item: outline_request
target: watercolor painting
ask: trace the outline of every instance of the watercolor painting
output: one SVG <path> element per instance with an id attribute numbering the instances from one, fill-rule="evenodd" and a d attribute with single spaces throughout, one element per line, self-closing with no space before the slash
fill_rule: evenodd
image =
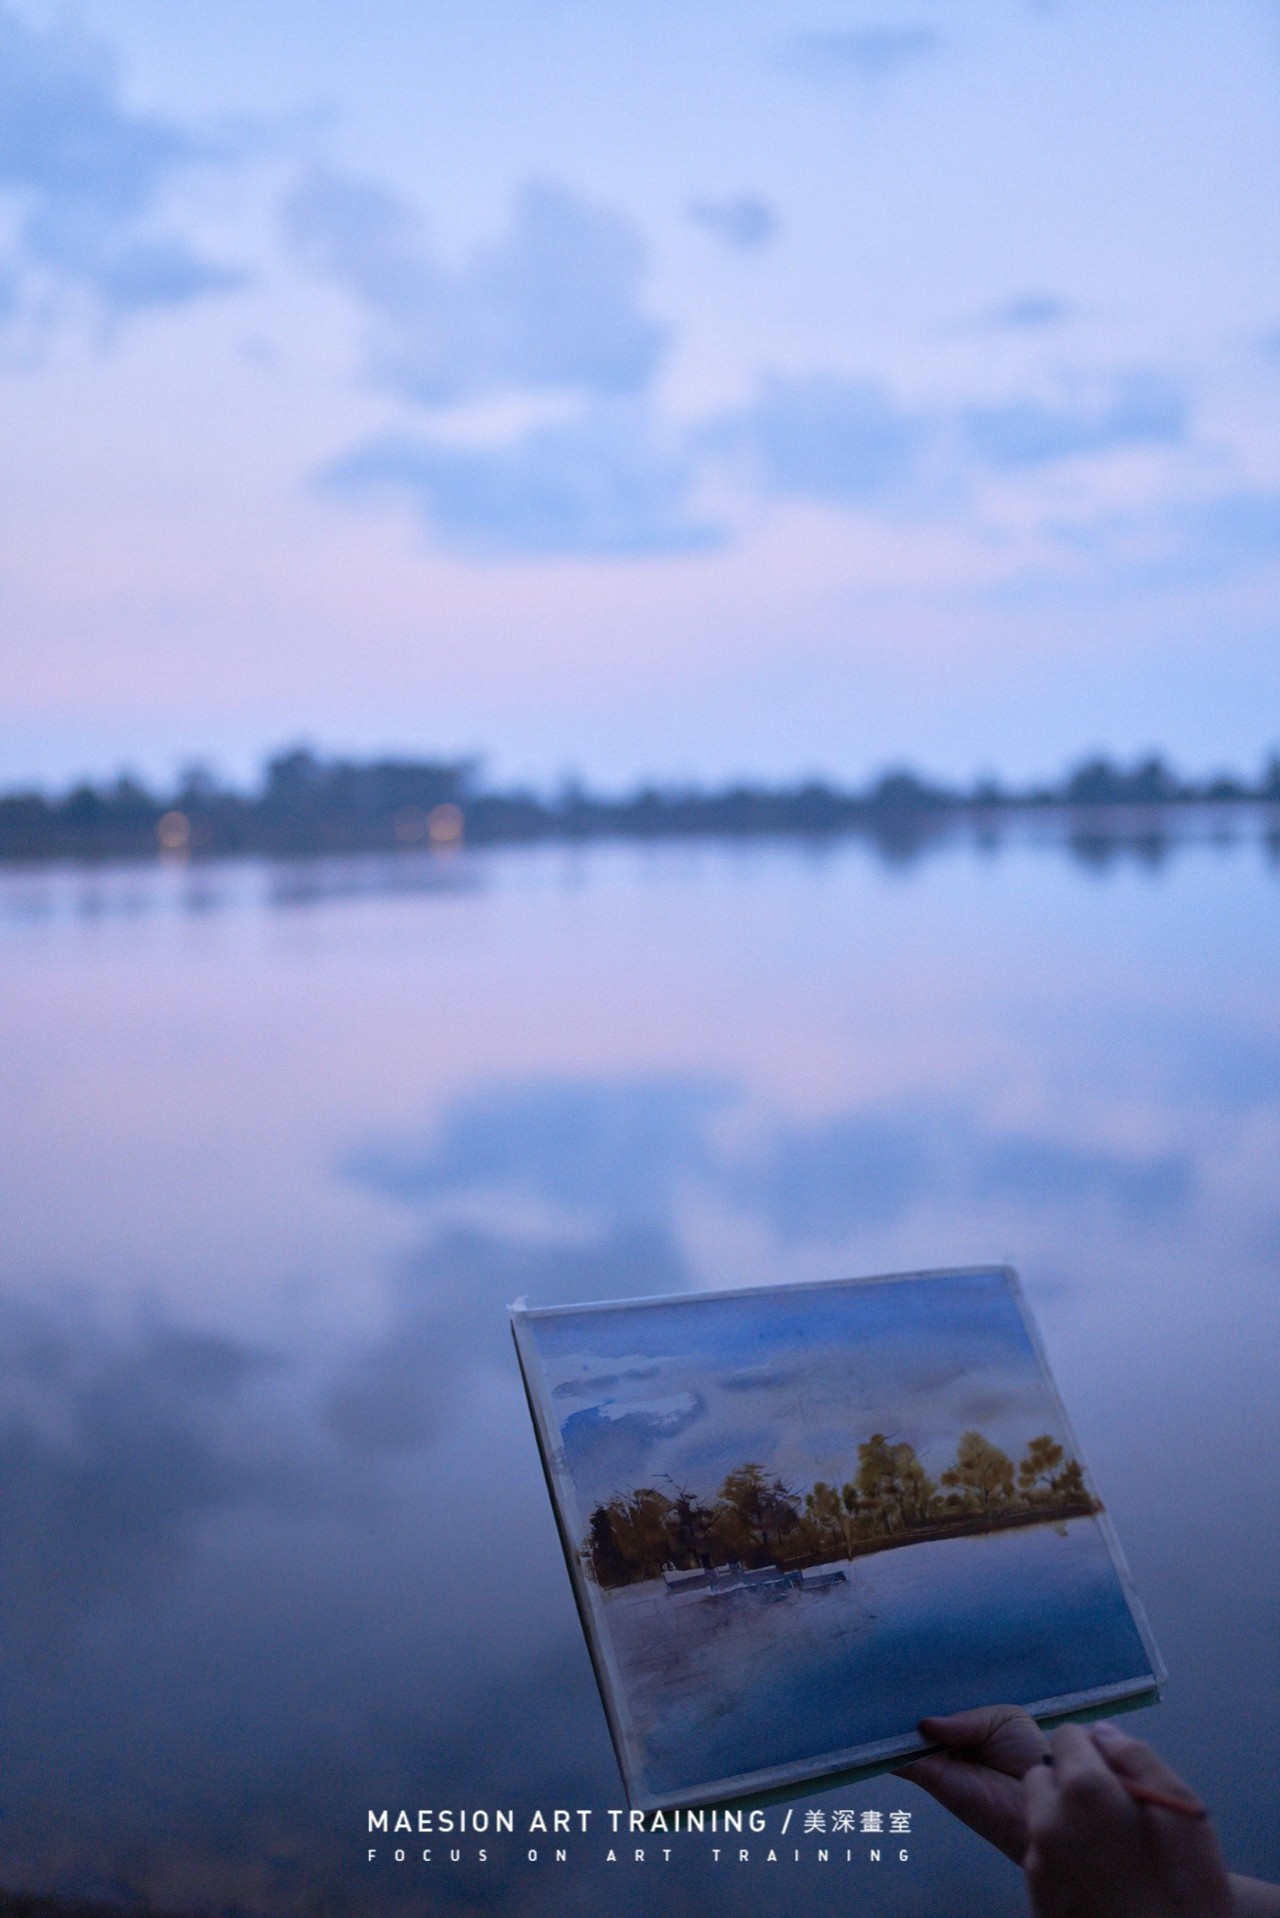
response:
<path id="1" fill-rule="evenodd" d="M 513 1328 L 570 1570 L 631 1802 L 649 1808 L 726 1800 L 892 1760 L 921 1748 L 919 1717 L 1008 1700 L 1048 1716 L 1152 1695 L 1163 1671 L 1101 1503 L 1089 1479 L 1013 1273 L 995 1268 L 688 1295 L 633 1303 L 512 1311 Z"/>

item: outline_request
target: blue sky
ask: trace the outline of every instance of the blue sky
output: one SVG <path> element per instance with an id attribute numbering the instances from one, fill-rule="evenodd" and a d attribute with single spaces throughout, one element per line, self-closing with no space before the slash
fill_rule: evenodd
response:
<path id="1" fill-rule="evenodd" d="M 90 0 L 74 9 L 0 0 L 0 386 L 6 421 L 0 547 L 3 781 L 134 763 L 159 772 L 198 752 L 239 773 L 267 746 L 302 735 L 338 749 L 486 750 L 499 777 L 829 773 L 855 779 L 903 757 L 946 773 L 1051 771 L 1086 748 L 1166 747 L 1186 764 L 1254 763 L 1280 736 L 1275 615 L 1280 529 L 1280 300 L 1275 296 L 1278 14 L 1262 0 L 774 0 L 623 0 L 604 9 L 581 0 L 372 0 L 368 6 Z"/>
<path id="2" fill-rule="evenodd" d="M 858 1445 L 877 1431 L 914 1445 L 928 1468 L 936 1472 L 951 1462 L 960 1432 L 975 1425 L 1016 1456 L 1039 1431 L 1061 1433 L 1061 1420 L 1003 1276 L 991 1272 L 866 1286 L 793 1288 L 606 1312 L 585 1310 L 526 1321 L 541 1361 L 584 1520 L 598 1501 L 668 1476 L 700 1496 L 711 1498 L 727 1472 L 751 1459 L 803 1492 L 819 1477 L 841 1484 L 856 1469 Z"/>

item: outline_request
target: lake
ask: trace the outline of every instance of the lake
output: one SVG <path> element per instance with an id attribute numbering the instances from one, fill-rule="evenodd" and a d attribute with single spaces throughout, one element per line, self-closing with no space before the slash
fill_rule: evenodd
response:
<path id="1" fill-rule="evenodd" d="M 819 1865 L 815 1831 L 770 1864 L 764 1835 L 717 1859 L 697 1833 L 611 1864 L 608 1811 L 624 1802 L 548 1503 L 507 1330 L 505 1307 L 1002 1260 L 1020 1269 L 1057 1379 L 1171 1673 L 1164 1703 L 1132 1720 L 1214 1806 L 1233 1865 L 1280 1878 L 1275 1799 L 1280 1723 L 1276 1636 L 1280 1214 L 1280 873 L 1260 827 L 1246 821 L 1161 846 L 1075 846 L 1024 833 L 892 859 L 861 843 L 558 848 L 307 863 L 16 871 L 0 876 L 2 1560 L 0 1571 L 0 1829 L 5 1885 L 194 1913 L 499 1912 L 522 1918 L 623 1918 L 641 1912 L 935 1914 L 997 1918 L 1023 1910 L 1019 1876 L 910 1787 L 886 1778 L 803 1799 L 806 1810 L 910 1814 L 910 1832 L 874 1862 L 862 1837 Z M 511 1809 L 513 1834 L 448 1831 L 369 1837 L 369 1810 Z M 568 1807 L 573 1833 L 545 1840 L 529 1823 Z"/>
<path id="2" fill-rule="evenodd" d="M 1151 1668 L 1123 1598 L 1096 1518 L 914 1544 L 841 1563 L 842 1579 L 814 1592 L 762 1590 L 673 1598 L 659 1580 L 604 1593 L 604 1610 L 637 1725 L 644 1779 L 654 1793 L 676 1792 L 748 1772 L 900 1738 L 924 1711 L 950 1712 L 998 1698 L 1029 1703 L 1141 1679 Z"/>

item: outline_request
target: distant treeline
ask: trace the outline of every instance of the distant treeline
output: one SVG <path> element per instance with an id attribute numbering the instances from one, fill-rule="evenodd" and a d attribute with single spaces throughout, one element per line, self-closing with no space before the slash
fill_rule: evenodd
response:
<path id="1" fill-rule="evenodd" d="M 672 1484 L 669 1492 L 648 1485 L 596 1506 L 581 1550 L 584 1564 L 599 1586 L 614 1587 L 660 1578 L 666 1570 L 689 1571 L 734 1563 L 795 1569 L 927 1540 L 1084 1516 L 1101 1509 L 1085 1485 L 1081 1467 L 1049 1433 L 1034 1437 L 1018 1465 L 980 1432 L 971 1429 L 961 1435 L 953 1464 L 932 1480 L 912 1446 L 876 1433 L 858 1447 L 856 1471 L 843 1486 L 817 1481 L 804 1496 L 751 1461 L 730 1472 L 710 1502 Z"/>
<path id="2" fill-rule="evenodd" d="M 161 794 L 126 775 L 108 785 L 80 784 L 60 795 L 14 790 L 0 798 L 0 859 L 92 858 L 147 855 L 317 854 L 561 839 L 867 835 L 888 854 L 913 852 L 960 817 L 991 818 L 1010 811 L 1065 809 L 1085 822 L 1118 808 L 1150 815 L 1168 808 L 1254 802 L 1280 805 L 1280 756 L 1272 756 L 1256 782 L 1220 775 L 1198 782 L 1181 779 L 1155 756 L 1125 770 L 1100 757 L 1080 765 L 1060 783 L 1017 789 L 985 780 L 966 790 L 924 780 L 909 771 L 888 772 L 862 791 L 845 790 L 818 780 L 778 787 L 741 783 L 715 790 L 648 786 L 614 799 L 569 784 L 554 796 L 486 789 L 474 760 L 329 760 L 298 748 L 269 759 L 257 790 L 238 791 L 197 770 Z"/>

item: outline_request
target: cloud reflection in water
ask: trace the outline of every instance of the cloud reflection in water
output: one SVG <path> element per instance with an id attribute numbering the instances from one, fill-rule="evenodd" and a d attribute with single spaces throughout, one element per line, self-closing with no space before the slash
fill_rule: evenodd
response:
<path id="1" fill-rule="evenodd" d="M 1121 1376 L 1097 1327 L 1121 1348 L 1161 1287 L 1174 1304 L 1220 1216 L 1228 1161 L 1236 1247 L 1268 1203 L 1229 1127 L 1263 1138 L 1276 1102 L 1247 1001 L 1179 1023 L 1124 1001 L 1116 974 L 1065 1054 L 1035 1012 L 992 1010 L 1002 973 L 982 977 L 980 1013 L 928 1005 L 932 895 L 902 887 L 853 854 L 827 867 L 812 899 L 871 884 L 886 944 L 915 936 L 922 969 L 908 1010 L 927 1040 L 957 1016 L 1036 1103 L 1001 1103 L 984 1068 L 904 1064 L 863 1076 L 850 1040 L 849 1092 L 790 1106 L 752 1029 L 752 976 L 711 955 L 740 1046 L 663 1040 L 657 1069 L 616 1069 L 623 1038 L 551 1037 L 543 1055 L 589 1065 L 486 1080 L 462 1050 L 435 1084 L 424 1069 L 420 1125 L 353 1126 L 346 1080 L 334 1091 L 327 1141 L 344 1193 L 397 1221 L 377 1307 L 321 1334 L 300 1309 L 271 1334 L 208 1331 L 195 1304 L 109 1322 L 40 1294 L 0 1314 L 0 1483 L 7 1547 L 0 1571 L 0 1706 L 12 1731 L 0 1781 L 11 1881 L 196 1908 L 299 1914 L 346 1898 L 363 1910 L 503 1911 L 521 1918 L 628 1917 L 654 1901 L 647 1883 L 583 1865 L 560 1883 L 506 1861 L 411 1885 L 359 1872 L 365 1802 L 609 1805 L 619 1789 L 514 1370 L 504 1307 L 522 1293 L 538 1303 L 663 1293 L 751 1278 L 876 1269 L 934 1245 L 1030 1248 L 1044 1277 L 1068 1270 L 1078 1288 L 1086 1238 L 1115 1288 L 1073 1291 L 1053 1339 L 1089 1348 L 1074 1391 L 1097 1430 Z M 305 936 L 268 976 L 294 987 L 299 963 L 367 946 L 370 923 L 410 930 L 385 963 L 431 951 L 423 927 L 512 910 L 495 860 L 483 889 L 414 896 L 381 887 L 310 896 Z M 965 1884 L 984 1918 L 1021 1909 L 1017 1886 L 917 1801 L 920 1876 L 853 1887 L 868 1915 L 936 1911 L 941 1883 Z M 764 1918 L 797 1898 L 753 1870 L 731 1886 L 690 1862 L 663 1892 L 663 1910 Z M 1213 1414 L 1180 1476 L 1197 1524 L 1226 1497 Z M 46 886 L 51 914 L 12 935 L 80 953 L 66 912 L 83 880 Z M 848 977 L 850 938 L 813 1021 L 834 1032 L 850 989 L 886 993 L 877 973 Z M 256 869 L 220 869 L 228 904 L 262 916 L 281 904 Z M 1163 925 L 1160 888 L 1128 879 L 1111 894 L 1134 924 Z M 1120 1474 L 1126 1538 L 1150 1555 L 1153 1520 Z M 847 1910 L 851 1886 L 804 1881 L 806 1912 Z M 118 941 L 135 958 L 166 894 L 161 886 Z M 797 906 L 788 892 L 750 924 L 764 942 Z M 770 854 L 758 883 L 798 886 L 796 861 Z M 1025 990 L 1053 996 L 1063 960 L 1051 952 Z M 1082 882 L 1060 863 L 1048 878 L 1075 914 Z M 629 892 L 589 894 L 591 913 L 614 913 Z M 263 1062 L 246 1049 L 235 1057 L 251 1094 Z M 1224 1803 L 1248 1806 L 1247 1784 L 1232 1774 Z M 756 908 L 734 895 L 734 941 Z M 412 1066 L 397 1095 L 394 1109 L 413 1112 Z M 1173 1345 L 1161 1382 L 1182 1392 Z M 404 985 L 437 990 L 426 962 Z M 876 921 L 857 890 L 860 939 Z M 1255 1576 L 1237 1539 L 1241 1590 Z M 1004 936 L 983 932 L 983 965 Z M 639 1395 L 666 1406 L 657 1378 Z"/>

